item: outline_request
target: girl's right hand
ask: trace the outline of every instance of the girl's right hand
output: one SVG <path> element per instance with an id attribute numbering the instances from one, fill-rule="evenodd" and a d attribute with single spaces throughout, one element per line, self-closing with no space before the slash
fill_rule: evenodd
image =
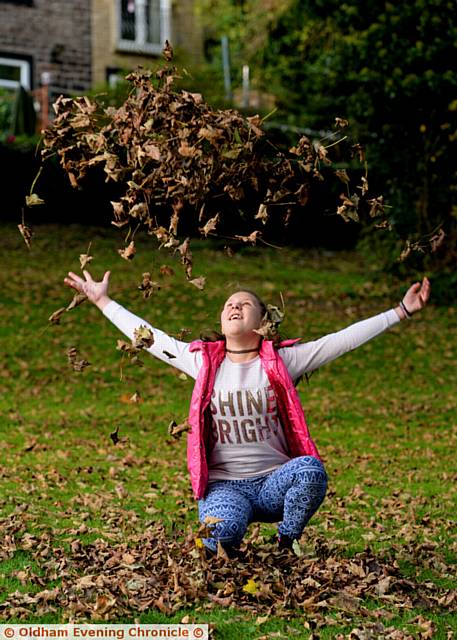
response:
<path id="1" fill-rule="evenodd" d="M 83 271 L 85 279 L 70 271 L 68 275 L 64 280 L 64 283 L 77 291 L 86 295 L 89 300 L 102 310 L 111 300 L 108 295 L 110 271 L 105 272 L 103 279 L 98 282 L 93 280 L 92 277 L 88 271 Z"/>

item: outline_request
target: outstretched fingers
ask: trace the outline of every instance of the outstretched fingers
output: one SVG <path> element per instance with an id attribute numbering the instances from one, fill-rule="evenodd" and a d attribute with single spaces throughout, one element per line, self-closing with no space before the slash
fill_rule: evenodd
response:
<path id="1" fill-rule="evenodd" d="M 83 273 L 85 277 L 86 281 L 87 282 L 92 283 L 90 284 L 94 283 L 93 279 L 91 275 L 88 270 L 83 270 Z"/>
<path id="2" fill-rule="evenodd" d="M 72 272 L 68 272 L 68 277 L 64 278 L 64 282 L 66 285 L 79 291 L 81 291 L 85 283 L 85 282 L 81 277 L 76 274 Z"/>
<path id="3" fill-rule="evenodd" d="M 419 293 L 419 295 L 424 305 L 428 302 L 430 296 L 431 288 L 430 281 L 425 277 L 424 276 Z"/>

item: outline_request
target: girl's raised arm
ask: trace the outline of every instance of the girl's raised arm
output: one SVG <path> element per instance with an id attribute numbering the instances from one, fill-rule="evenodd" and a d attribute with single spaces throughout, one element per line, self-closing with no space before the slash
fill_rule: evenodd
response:
<path id="1" fill-rule="evenodd" d="M 399 321 L 410 317 L 425 306 L 430 296 L 430 283 L 426 277 L 421 283 L 415 283 L 409 288 L 400 304 L 394 308 L 377 315 L 355 323 L 339 331 L 327 335 L 317 340 L 297 345 L 292 348 L 282 348 L 280 352 L 292 378 L 296 379 L 305 373 L 314 370 L 351 351 L 379 335 Z"/>
<path id="2" fill-rule="evenodd" d="M 106 271 L 101 281 L 94 281 L 89 271 L 83 271 L 84 279 L 71 271 L 64 280 L 65 284 L 79 292 L 85 294 L 90 301 L 97 306 L 112 323 L 132 341 L 136 330 L 141 326 L 145 326 L 152 331 L 154 339 L 152 346 L 146 349 L 150 354 L 196 379 L 201 365 L 201 354 L 197 352 L 190 352 L 188 343 L 175 339 L 164 332 L 152 326 L 147 322 L 129 311 L 110 298 L 108 294 L 110 272 Z"/>

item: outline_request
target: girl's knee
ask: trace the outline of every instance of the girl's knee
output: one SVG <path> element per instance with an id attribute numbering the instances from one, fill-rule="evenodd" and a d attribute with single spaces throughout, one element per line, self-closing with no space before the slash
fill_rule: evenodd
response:
<path id="1" fill-rule="evenodd" d="M 208 531 L 210 532 L 210 536 L 204 540 L 205 544 L 212 550 L 216 550 L 219 541 L 224 548 L 238 547 L 242 540 L 246 532 L 248 524 L 247 522 L 234 519 L 227 519 L 217 523 L 213 526 L 208 527 Z"/>
<path id="2" fill-rule="evenodd" d="M 303 485 L 310 491 L 323 500 L 327 490 L 327 475 L 323 464 L 319 459 L 309 456 L 305 456 L 300 458 L 297 458 L 296 477 L 299 483 Z"/>
<path id="3" fill-rule="evenodd" d="M 252 509 L 248 501 L 240 496 L 231 495 L 229 501 L 227 494 L 224 500 L 219 499 L 221 496 L 212 495 L 205 499 L 199 501 L 199 518 L 202 524 L 206 524 L 208 532 L 211 537 L 206 538 L 204 542 L 210 549 L 215 550 L 218 541 L 225 547 L 231 547 L 238 546 L 241 542 L 246 532 L 252 513 Z M 219 520 L 215 522 L 207 522 L 210 517 Z"/>

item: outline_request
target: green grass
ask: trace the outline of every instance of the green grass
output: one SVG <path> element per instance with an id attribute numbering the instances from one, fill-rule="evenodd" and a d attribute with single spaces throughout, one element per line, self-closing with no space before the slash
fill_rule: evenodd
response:
<path id="1" fill-rule="evenodd" d="M 132 537 L 160 519 L 168 531 L 197 525 L 196 505 L 191 496 L 185 462 L 185 442 L 171 442 L 166 430 L 171 419 L 181 422 L 186 416 L 193 381 L 180 379 L 175 370 L 146 356 L 144 368 L 123 364 L 115 343 L 121 334 L 89 303 L 65 314 L 60 325 L 49 326 L 48 317 L 73 297 L 62 282 L 67 270 L 79 271 L 79 256 L 92 241 L 90 269 L 97 277 L 112 269 L 112 297 L 170 334 L 188 328 L 195 340 L 202 329 L 217 328 L 218 311 L 228 292 L 239 286 L 252 288 L 269 301 L 278 305 L 282 293 L 287 308 L 283 334 L 311 340 L 391 307 L 410 283 L 377 280 L 357 253 L 344 252 L 337 254 L 297 249 L 243 248 L 231 259 L 208 243 L 194 242 L 194 274 L 207 276 L 207 286 L 202 293 L 185 281 L 179 261 L 149 239 L 138 241 L 138 254 L 130 264 L 121 260 L 116 251 L 122 244 L 116 231 L 53 226 L 39 227 L 29 253 L 15 226 L 3 225 L 0 244 L 3 260 L 0 282 L 1 340 L 0 397 L 2 457 L 0 461 L 1 534 L 8 543 L 0 556 L 0 604 L 16 591 L 32 594 L 60 584 L 42 572 L 31 551 L 17 546 L 18 531 L 49 540 L 49 555 L 56 546 L 67 550 L 76 536 L 84 547 L 99 539 L 128 543 Z M 430 305 L 419 315 L 318 371 L 299 387 L 310 428 L 327 465 L 331 492 L 303 536 L 303 543 L 312 547 L 314 539 L 323 539 L 342 557 L 351 558 L 368 548 L 396 562 L 405 578 L 447 589 L 455 588 L 455 512 L 456 374 L 455 309 Z M 194 621 L 215 623 L 215 638 L 289 637 L 309 638 L 314 617 L 298 610 L 288 621 L 275 617 L 256 625 L 256 613 L 200 602 L 169 617 L 155 609 L 139 614 L 140 622 L 179 621 L 188 613 Z M 436 638 L 446 638 L 456 621 L 448 611 L 417 606 L 407 611 L 386 602 L 364 601 L 364 607 L 387 609 L 389 625 L 419 637 L 418 615 L 434 621 Z M 343 637 L 364 621 L 358 614 L 334 612 L 317 632 L 323 638 Z M 145 270 L 161 283 L 161 290 L 146 301 L 137 288 Z M 74 345 L 92 365 L 79 374 L 70 369 L 65 351 Z M 67 614 L 58 608 L 31 612 L 28 622 L 61 622 Z M 114 446 L 109 435 L 117 428 L 126 441 Z M 159 267 L 166 263 L 174 268 L 175 276 L 160 276 Z M 140 405 L 125 402 L 136 390 L 142 395 Z M 12 621 L 16 618 L 0 608 L 2 619 Z M 274 531 L 273 525 L 262 525 L 265 535 Z"/>

